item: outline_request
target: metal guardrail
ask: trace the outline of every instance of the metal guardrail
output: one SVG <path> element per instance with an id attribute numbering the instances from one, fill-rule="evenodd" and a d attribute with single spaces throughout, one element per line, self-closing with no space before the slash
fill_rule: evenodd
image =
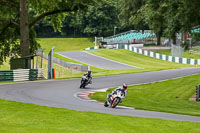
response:
<path id="1" fill-rule="evenodd" d="M 29 69 L 16 69 L 18 70 L 13 70 L 13 79 L 14 77 L 13 81 L 28 81 L 29 79 Z"/>
<path id="2" fill-rule="evenodd" d="M 200 101 L 200 85 L 197 85 L 196 88 L 196 101 Z"/>
<path id="3" fill-rule="evenodd" d="M 85 66 L 85 65 L 78 64 L 67 62 L 57 58 L 53 57 L 53 62 L 58 64 L 69 69 L 74 70 L 85 72 L 87 72 L 89 70 L 89 66 Z M 46 59 L 48 59 L 48 56 L 45 54 L 42 56 Z"/>
<path id="4" fill-rule="evenodd" d="M 13 71 L 7 70 L 1 70 L 0 73 L 0 81 L 13 81 Z"/>
<path id="5" fill-rule="evenodd" d="M 119 44 L 131 44 L 133 41 L 134 38 L 134 43 L 138 43 L 145 42 L 145 40 L 151 38 L 151 40 L 154 36 L 155 38 L 155 34 L 150 31 L 152 30 L 146 30 L 143 32 L 144 31 L 140 31 L 140 32 L 135 30 L 131 30 L 131 31 L 124 32 L 116 35 L 105 38 L 104 37 L 104 42 L 107 42 L 108 45 Z M 124 35 L 129 34 L 131 33 L 152 33 L 148 36 L 144 36 L 140 38 L 136 38 L 132 37 L 133 38 L 128 38 L 114 39 Z"/>

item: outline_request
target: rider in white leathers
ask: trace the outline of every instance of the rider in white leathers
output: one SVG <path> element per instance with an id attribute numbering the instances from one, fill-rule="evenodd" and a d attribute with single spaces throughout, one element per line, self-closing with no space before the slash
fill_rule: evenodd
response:
<path id="1" fill-rule="evenodd" d="M 125 84 L 123 84 L 122 87 L 117 88 L 109 94 L 109 97 L 116 93 L 117 91 L 121 91 L 123 94 L 123 98 L 125 98 L 127 94 L 127 85 Z M 121 102 L 122 102 L 122 101 L 121 100 Z"/>

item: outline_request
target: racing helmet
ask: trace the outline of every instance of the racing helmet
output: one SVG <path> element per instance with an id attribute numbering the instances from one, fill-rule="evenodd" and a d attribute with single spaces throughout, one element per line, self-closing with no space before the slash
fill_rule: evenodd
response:
<path id="1" fill-rule="evenodd" d="M 88 70 L 88 74 L 91 74 L 91 70 Z"/>
<path id="2" fill-rule="evenodd" d="M 127 85 L 124 83 L 122 86 L 124 91 L 125 90 L 127 89 Z"/>

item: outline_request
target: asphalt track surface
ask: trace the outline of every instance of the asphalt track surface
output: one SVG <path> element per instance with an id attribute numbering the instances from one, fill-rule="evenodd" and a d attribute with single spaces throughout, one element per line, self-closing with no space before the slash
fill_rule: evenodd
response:
<path id="1" fill-rule="evenodd" d="M 85 111 L 96 112 L 111 114 L 128 116 L 148 118 L 155 118 L 167 120 L 185 121 L 196 122 L 200 123 L 200 117 L 194 116 L 181 115 L 175 114 L 158 112 L 139 110 L 128 108 L 120 107 L 114 108 L 116 109 L 111 108 L 107 108 L 103 106 L 103 104 L 82 99 L 78 98 L 77 94 L 82 92 L 100 90 L 98 89 L 113 87 L 122 85 L 123 83 L 127 83 L 128 85 L 149 83 L 152 82 L 159 81 L 191 75 L 195 74 L 200 73 L 200 68 L 186 68 L 182 69 L 177 69 L 160 71 L 130 74 L 117 75 L 97 77 L 93 78 L 93 84 L 88 86 L 86 89 L 80 89 L 79 87 L 80 83 L 80 79 L 59 80 L 51 81 L 29 82 L 23 83 L 1 84 L 0 87 L 0 99 L 4 99 L 8 100 L 17 101 L 25 103 L 31 103 L 45 106 L 61 108 L 65 108 L 73 110 Z"/>
<path id="2" fill-rule="evenodd" d="M 92 54 L 85 51 L 70 51 L 66 52 L 59 52 L 57 53 L 65 57 L 82 62 L 89 65 L 100 68 L 105 69 L 131 69 L 138 68 L 133 66 L 132 66 L 118 62 L 114 61 L 98 56 Z"/>

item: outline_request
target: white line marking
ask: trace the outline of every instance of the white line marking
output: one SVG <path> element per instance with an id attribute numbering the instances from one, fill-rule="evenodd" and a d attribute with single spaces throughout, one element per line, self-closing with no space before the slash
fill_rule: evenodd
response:
<path id="1" fill-rule="evenodd" d="M 79 63 L 82 63 L 78 65 L 88 65 L 86 64 L 85 64 L 78 60 L 73 59 L 69 57 L 56 52 L 56 54 L 57 54 L 63 57 L 68 58 L 72 60 L 79 61 Z M 69 62 L 69 63 L 76 64 L 78 63 Z"/>
<path id="2" fill-rule="evenodd" d="M 106 60 L 117 63 L 128 66 L 137 68 L 141 68 L 139 67 L 138 67 L 130 65 L 123 63 L 119 62 L 109 59 L 103 57 L 90 53 L 87 51 L 82 51 L 84 52 L 91 55 L 101 58 L 102 58 Z"/>
<path id="3" fill-rule="evenodd" d="M 106 70 L 110 70 L 108 69 L 102 68 L 91 65 L 93 64 L 86 63 L 76 59 L 73 59 L 67 56 L 57 53 L 58 54 L 66 58 L 68 58 L 79 62 L 83 64 L 81 65 L 87 65 L 91 66 L 102 69 Z"/>

